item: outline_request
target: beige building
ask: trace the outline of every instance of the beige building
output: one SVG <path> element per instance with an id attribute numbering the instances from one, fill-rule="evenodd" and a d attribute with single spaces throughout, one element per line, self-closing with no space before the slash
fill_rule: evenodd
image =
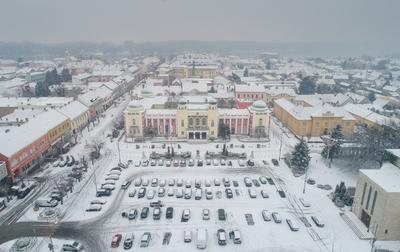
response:
<path id="1" fill-rule="evenodd" d="M 231 134 L 264 136 L 269 122 L 269 113 L 266 104 L 262 101 L 258 101 L 248 108 L 242 109 L 218 109 L 216 100 L 210 97 L 192 96 L 180 98 L 176 109 L 163 108 L 159 106 L 154 106 L 150 109 L 145 109 L 140 102 L 134 101 L 129 104 L 125 112 L 125 131 L 127 137 L 162 136 L 167 137 L 171 136 L 191 140 L 199 140 L 216 139 L 218 135 L 219 126 L 222 125 L 228 129 Z"/>
<path id="2" fill-rule="evenodd" d="M 71 123 L 71 129 L 73 133 L 76 133 L 81 130 L 88 124 L 90 119 L 90 115 L 89 108 L 84 105 L 78 101 L 75 101 L 61 108 L 57 109 L 60 113 L 66 116 L 70 119 Z"/>
<path id="3" fill-rule="evenodd" d="M 353 206 L 353 212 L 375 236 L 377 240 L 400 240 L 400 168 L 388 162 L 383 164 L 380 169 L 362 169 L 359 172 Z"/>
<path id="4" fill-rule="evenodd" d="M 275 101 L 273 112 L 276 117 L 282 122 L 284 126 L 290 129 L 292 133 L 298 136 L 311 137 L 318 137 L 327 134 L 333 130 L 337 125 L 341 125 L 342 129 L 342 133 L 346 136 L 350 135 L 354 132 L 357 121 L 352 115 L 342 108 L 332 106 L 328 104 L 322 104 L 315 106 L 305 106 L 297 105 L 285 99 L 280 99 Z"/>

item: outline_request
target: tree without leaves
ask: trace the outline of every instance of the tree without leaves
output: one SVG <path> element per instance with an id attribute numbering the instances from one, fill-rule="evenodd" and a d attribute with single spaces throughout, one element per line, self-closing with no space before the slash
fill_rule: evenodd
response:
<path id="1" fill-rule="evenodd" d="M 310 155 L 310 151 L 307 144 L 302 138 L 300 142 L 296 144 L 294 151 L 292 153 L 291 165 L 299 171 L 304 172 L 307 168 L 311 159 Z"/>

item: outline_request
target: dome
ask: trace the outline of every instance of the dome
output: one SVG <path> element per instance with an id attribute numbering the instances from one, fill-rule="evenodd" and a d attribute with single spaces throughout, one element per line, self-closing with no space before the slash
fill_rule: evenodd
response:
<path id="1" fill-rule="evenodd" d="M 128 104 L 128 108 L 131 109 L 139 109 L 143 108 L 142 104 L 138 101 L 132 101 Z"/>
<path id="2" fill-rule="evenodd" d="M 213 105 L 217 104 L 217 101 L 213 98 L 209 98 L 208 103 Z"/>
<path id="3" fill-rule="evenodd" d="M 179 99 L 179 103 L 178 101 L 179 105 L 184 105 L 188 102 L 183 98 Z"/>
<path id="4" fill-rule="evenodd" d="M 256 101 L 251 105 L 255 108 L 258 109 L 263 109 L 267 108 L 267 106 L 265 102 L 260 100 Z"/>

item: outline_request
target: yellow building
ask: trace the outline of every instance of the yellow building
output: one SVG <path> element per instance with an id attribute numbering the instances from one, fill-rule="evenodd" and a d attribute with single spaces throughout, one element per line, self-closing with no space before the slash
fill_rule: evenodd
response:
<path id="1" fill-rule="evenodd" d="M 346 136 L 350 135 L 354 132 L 357 121 L 352 115 L 342 108 L 338 107 L 334 107 L 327 104 L 321 104 L 317 106 L 311 106 L 307 107 L 293 104 L 293 103 L 285 99 L 280 99 L 275 101 L 274 108 L 274 115 L 282 122 L 284 126 L 290 129 L 296 136 L 313 137 L 318 137 L 330 133 L 337 125 L 341 125 L 342 129 L 342 133 Z"/>
<path id="2" fill-rule="evenodd" d="M 228 128 L 231 134 L 247 135 L 260 137 L 265 135 L 266 129 L 269 122 L 269 115 L 267 105 L 262 101 L 256 101 L 253 105 L 248 108 L 242 109 L 218 109 L 216 100 L 210 97 L 194 96 L 180 98 L 176 109 L 159 108 L 144 109 L 140 102 L 134 101 L 130 103 L 125 111 L 125 132 L 127 137 L 161 136 L 168 137 L 177 137 L 183 139 L 196 140 L 217 139 L 219 127 L 221 125 Z"/>
<path id="3" fill-rule="evenodd" d="M 181 78 L 179 79 L 186 78 L 194 77 L 203 78 L 207 78 L 212 79 L 215 77 L 219 75 L 219 70 L 217 65 L 204 65 L 198 66 L 196 65 L 195 67 L 188 65 L 179 65 L 177 66 L 173 66 L 171 71 L 170 74 L 176 78 Z"/>

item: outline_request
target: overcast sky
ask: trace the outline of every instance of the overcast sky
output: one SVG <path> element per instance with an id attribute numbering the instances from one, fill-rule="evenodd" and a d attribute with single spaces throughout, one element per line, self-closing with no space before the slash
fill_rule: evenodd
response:
<path id="1" fill-rule="evenodd" d="M 391 44 L 400 43 L 400 0 L 242 0 L 63 0 L 0 0 L 0 41 L 66 42 L 80 41 L 101 42 L 122 42 L 128 40 L 137 42 L 175 40 L 213 40 L 285 42 L 350 42 L 359 43 L 366 42 L 384 46 L 387 42 Z"/>

